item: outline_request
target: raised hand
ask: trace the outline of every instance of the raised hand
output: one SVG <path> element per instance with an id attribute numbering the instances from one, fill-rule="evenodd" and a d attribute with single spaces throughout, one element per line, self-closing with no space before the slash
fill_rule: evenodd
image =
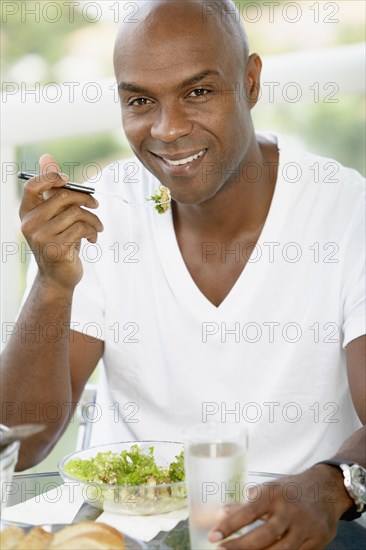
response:
<path id="1" fill-rule="evenodd" d="M 72 290 L 82 277 L 82 267 L 79 254 L 81 239 L 85 238 L 92 243 L 96 243 L 98 232 L 103 231 L 103 226 L 98 217 L 87 209 L 94 209 L 98 207 L 98 203 L 92 196 L 85 193 L 80 193 L 62 188 L 69 180 L 67 176 L 61 173 L 60 167 L 51 155 L 43 155 L 40 159 L 40 175 L 30 179 L 25 185 L 19 213 L 22 223 L 22 231 L 32 250 L 38 264 L 40 275 L 48 281 Z"/>

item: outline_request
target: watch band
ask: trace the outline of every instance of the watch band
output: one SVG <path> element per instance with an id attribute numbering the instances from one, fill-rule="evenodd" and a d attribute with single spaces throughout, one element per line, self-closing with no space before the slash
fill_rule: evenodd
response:
<path id="1" fill-rule="evenodd" d="M 341 460 L 332 459 L 328 460 L 320 461 L 314 465 L 324 464 L 339 468 L 343 475 L 343 470 L 340 465 L 347 465 L 351 467 L 356 463 L 353 461 Z M 357 511 L 358 506 L 355 502 L 354 505 L 342 515 L 340 519 L 347 521 L 352 521 L 357 518 L 361 517 L 362 513 Z"/>

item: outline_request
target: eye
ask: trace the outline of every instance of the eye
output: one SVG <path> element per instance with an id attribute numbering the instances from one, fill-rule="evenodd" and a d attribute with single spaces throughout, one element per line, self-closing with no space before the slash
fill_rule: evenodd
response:
<path id="1" fill-rule="evenodd" d="M 141 97 L 142 98 L 139 98 L 133 99 L 128 102 L 128 106 L 144 106 L 148 105 L 152 103 L 149 99 Z"/>
<path id="2" fill-rule="evenodd" d="M 189 97 L 201 97 L 206 95 L 210 93 L 210 90 L 203 88 L 198 88 L 194 90 L 189 94 Z"/>

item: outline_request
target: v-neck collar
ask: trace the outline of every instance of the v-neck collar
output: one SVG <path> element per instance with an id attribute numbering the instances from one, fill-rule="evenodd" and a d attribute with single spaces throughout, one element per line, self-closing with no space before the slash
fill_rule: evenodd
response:
<path id="1" fill-rule="evenodd" d="M 252 262 L 254 251 L 224 300 L 217 307 L 200 290 L 193 279 L 184 261 L 176 236 L 173 219 L 172 210 L 163 215 L 151 225 L 155 234 L 156 253 L 158 254 L 167 282 L 178 301 L 191 310 L 192 314 L 201 318 L 206 315 L 210 318 L 220 318 L 223 312 L 230 312 L 241 300 L 242 292 L 250 292 L 251 286 L 255 284 L 257 279 L 257 271 L 253 262 Z M 283 153 L 280 148 L 279 139 L 275 136 L 279 152 L 279 163 L 277 180 L 269 210 L 263 227 L 257 242 L 257 247 L 267 243 L 273 242 L 274 229 L 281 225 L 288 202 L 288 194 L 284 195 L 283 167 L 285 162 Z"/>

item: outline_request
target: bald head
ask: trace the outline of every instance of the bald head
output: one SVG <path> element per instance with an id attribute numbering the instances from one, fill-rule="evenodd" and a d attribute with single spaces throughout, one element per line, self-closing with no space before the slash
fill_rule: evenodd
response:
<path id="1" fill-rule="evenodd" d="M 240 15 L 232 0 L 138 0 L 139 9 L 136 15 L 137 22 L 127 21 L 122 22 L 116 40 L 114 56 L 115 62 L 124 43 L 133 37 L 135 38 L 146 30 L 151 29 L 156 22 L 168 21 L 172 33 L 181 30 L 185 32 L 188 40 L 193 20 L 199 25 L 206 28 L 210 28 L 215 35 L 217 40 L 221 42 L 221 46 L 235 54 L 246 64 L 249 56 L 249 46 L 247 36 L 241 21 Z M 163 40 L 167 37 L 160 33 L 159 39 Z"/>
<path id="2" fill-rule="evenodd" d="M 214 17 L 218 18 L 222 25 L 224 27 L 231 37 L 231 42 L 235 42 L 241 48 L 247 59 L 249 54 L 249 45 L 247 36 L 238 9 L 232 0 L 197 0 L 201 6 L 203 21 L 207 20 L 210 17 Z"/>

